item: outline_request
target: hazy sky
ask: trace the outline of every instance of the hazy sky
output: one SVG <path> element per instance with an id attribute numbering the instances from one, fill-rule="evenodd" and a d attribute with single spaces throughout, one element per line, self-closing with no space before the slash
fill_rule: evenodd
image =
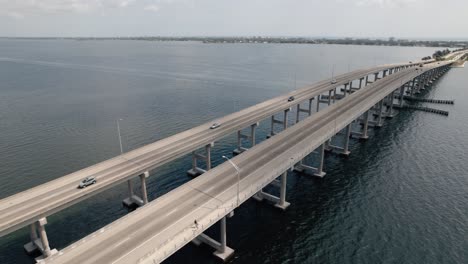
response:
<path id="1" fill-rule="evenodd" d="M 398 38 L 468 38 L 468 0 L 289 0 L 0 0 L 0 36 L 145 36 L 150 35 L 173 36 L 235 36 L 242 35 L 287 36 L 387 37 L 394 36 Z"/>

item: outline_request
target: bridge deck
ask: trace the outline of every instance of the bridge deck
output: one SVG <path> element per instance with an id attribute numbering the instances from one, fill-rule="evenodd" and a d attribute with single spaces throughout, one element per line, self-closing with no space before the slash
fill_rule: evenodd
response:
<path id="1" fill-rule="evenodd" d="M 28 190 L 0 200 L 0 237 L 4 235 L 32 223 L 40 218 L 50 215 L 98 193 L 139 175 L 144 172 L 158 167 L 185 155 L 203 146 L 246 127 L 301 102 L 328 91 L 335 87 L 383 70 L 405 65 L 418 65 L 418 63 L 411 64 L 401 64 L 385 65 L 357 71 L 337 76 L 338 83 L 331 85 L 329 80 L 323 81 L 316 84 L 269 100 L 216 120 L 222 124 L 218 129 L 208 129 L 213 122 L 206 123 L 194 128 L 145 146 L 108 160 L 62 177 Z M 87 176 L 95 176 L 98 183 L 84 189 L 76 189 L 78 183 Z M 287 100 L 289 96 L 295 96 L 295 100 L 291 102 Z"/>
<path id="2" fill-rule="evenodd" d="M 232 160 L 241 168 L 241 182 L 237 182 L 237 173 L 227 162 L 220 165 L 197 178 L 183 185 L 143 207 L 62 250 L 57 254 L 47 259 L 45 263 L 153 263 L 157 263 L 165 259 L 237 207 L 237 183 L 240 187 L 240 201 L 243 202 L 284 172 L 289 169 L 311 152 L 389 94 L 400 87 L 402 83 L 408 82 L 423 72 L 442 65 L 434 65 L 419 71 L 412 69 L 404 70 L 374 83 L 312 116 L 272 138 L 259 144 Z M 193 224 L 195 219 L 198 223 L 198 227 Z"/>

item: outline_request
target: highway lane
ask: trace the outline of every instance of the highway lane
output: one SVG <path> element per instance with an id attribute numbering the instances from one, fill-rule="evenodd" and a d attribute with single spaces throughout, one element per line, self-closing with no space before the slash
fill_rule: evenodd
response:
<path id="1" fill-rule="evenodd" d="M 132 213 L 83 239 L 61 251 L 59 256 L 53 256 L 45 263 L 112 263 L 134 263 L 139 259 L 148 255 L 151 251 L 139 250 L 146 248 L 149 244 L 153 248 L 163 248 L 166 238 L 175 236 L 193 228 L 193 219 L 199 219 L 198 223 L 203 223 L 203 218 L 212 211 L 224 207 L 233 210 L 232 202 L 236 197 L 236 190 L 237 178 L 236 172 L 230 164 L 224 163 L 190 182 L 157 199 L 146 206 Z M 261 143 L 241 155 L 237 156 L 233 160 L 242 170 L 241 179 L 243 193 L 251 186 L 258 186 L 254 190 L 250 190 L 250 195 L 259 190 L 258 182 L 266 183 L 297 162 L 305 155 L 317 147 L 330 136 L 336 133 L 393 90 L 398 88 L 401 79 L 410 80 L 417 75 L 412 68 L 380 81 L 370 89 L 361 90 L 333 105 L 269 140 Z M 251 196 L 243 195 L 242 202 Z"/>
<path id="2" fill-rule="evenodd" d="M 219 129 L 209 130 L 210 122 L 178 134 L 156 142 L 76 172 L 4 199 L 0 200 L 0 237 L 8 233 L 31 223 L 41 217 L 47 216 L 72 205 L 97 193 L 123 182 L 144 172 L 155 168 L 182 156 L 209 143 L 228 135 L 292 106 L 327 91 L 333 87 L 381 70 L 397 66 L 398 65 L 386 65 L 378 67 L 356 71 L 336 77 L 338 82 L 332 86 L 329 80 L 323 81 L 311 86 L 266 101 L 222 118 L 216 119 L 223 124 Z M 95 176 L 99 183 L 82 190 L 76 190 L 79 181 L 88 176 Z M 288 96 L 295 96 L 296 100 L 292 102 L 287 102 Z"/>

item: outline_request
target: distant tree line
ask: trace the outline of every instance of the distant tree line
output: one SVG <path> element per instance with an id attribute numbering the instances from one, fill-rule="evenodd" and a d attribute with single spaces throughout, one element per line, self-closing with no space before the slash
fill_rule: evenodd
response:
<path id="1" fill-rule="evenodd" d="M 209 44 L 212 43 L 267 43 L 290 44 L 329 44 L 352 45 L 394 46 L 423 47 L 464 48 L 468 48 L 468 41 L 441 41 L 435 40 L 431 41 L 425 40 L 413 40 L 397 39 L 393 37 L 386 39 L 356 38 L 319 38 L 297 37 L 278 37 L 256 36 L 221 37 L 200 37 L 195 36 L 191 37 L 146 36 L 134 37 L 105 37 L 101 38 L 97 37 L 55 38 L 20 38 L 23 39 L 68 39 L 85 41 L 88 40 L 128 40 L 151 41 L 196 41 Z"/>
<path id="2" fill-rule="evenodd" d="M 446 50 L 439 50 L 434 53 L 432 57 L 437 60 L 441 60 L 444 56 L 451 53 L 452 52 L 448 49 L 444 49 Z"/>

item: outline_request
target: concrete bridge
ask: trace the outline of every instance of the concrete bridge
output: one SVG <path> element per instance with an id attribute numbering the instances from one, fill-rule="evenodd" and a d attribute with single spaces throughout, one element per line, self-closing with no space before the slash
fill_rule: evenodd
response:
<path id="1" fill-rule="evenodd" d="M 45 263 L 150 263 L 160 262 L 191 241 L 208 243 L 217 249 L 217 256 L 225 260 L 233 251 L 226 246 L 226 216 L 232 215 L 234 209 L 251 197 L 272 202 L 279 208 L 286 209 L 289 204 L 285 200 L 287 170 L 293 169 L 322 177 L 323 154 L 326 149 L 349 155 L 348 144 L 352 134 L 366 140 L 368 126 L 381 126 L 384 117 L 393 117 L 394 97 L 401 104 L 406 93 L 414 94 L 428 86 L 449 69 L 450 62 L 430 62 L 421 67 L 416 63 L 387 65 L 356 71 L 338 76 L 335 83 L 329 80 L 318 83 L 245 109 L 217 120 L 222 126 L 216 129 L 210 129 L 211 122 L 148 145 L 4 199 L 0 200 L 0 236 L 29 225 L 32 241 L 24 246 L 27 251 L 41 250 Z M 45 229 L 46 217 L 93 195 L 126 181 L 129 187 L 129 197 L 123 202 L 127 205 L 144 205 L 143 207 L 59 252 L 50 248 Z M 188 173 L 192 175 L 202 175 L 148 204 L 145 184 L 149 171 L 191 152 L 193 156 L 193 167 Z M 236 153 L 244 153 L 211 170 L 210 150 L 215 141 L 232 133 L 237 133 L 239 139 Z M 257 145 L 254 136 L 258 122 L 271 116 L 271 139 Z M 218 221 L 222 221 L 220 243 L 206 236 L 202 232 Z M 302 159 L 315 150 L 320 153 L 321 161 L 317 168 L 303 164 Z M 79 182 L 87 176 L 97 177 L 98 183 L 83 190 L 75 189 Z M 344 146 L 332 146 L 330 139 L 344 129 L 345 140 Z M 268 184 L 274 184 L 280 187 L 280 198 L 261 191 Z M 297 108 L 296 125 L 287 129 L 289 112 L 293 106 Z M 135 195 L 131 180 L 136 177 L 142 181 L 141 196 Z M 242 138 L 250 139 L 250 150 L 240 144 Z M 282 133 L 275 132 L 275 124 L 281 124 Z M 199 168 L 198 159 L 203 159 L 206 168 Z M 279 121 L 273 116 L 280 112 L 283 118 Z M 354 129 L 358 123 L 363 125 L 359 132 Z M 249 135 L 242 134 L 243 128 L 249 128 Z M 195 151 L 203 147 L 204 155 Z M 301 113 L 305 113 L 306 118 L 301 121 Z M 289 96 L 294 96 L 296 100 L 288 101 Z"/>

